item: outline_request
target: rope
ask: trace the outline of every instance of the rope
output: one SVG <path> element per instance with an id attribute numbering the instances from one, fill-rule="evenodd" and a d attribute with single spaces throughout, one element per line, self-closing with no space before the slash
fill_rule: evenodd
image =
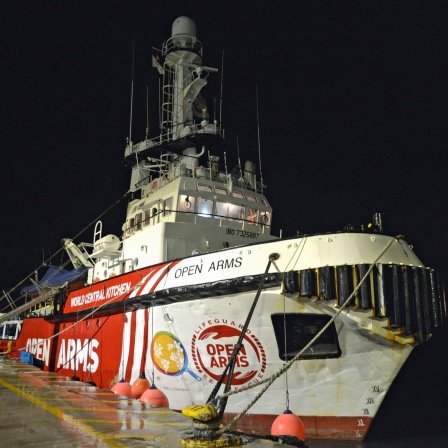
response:
<path id="1" fill-rule="evenodd" d="M 271 385 L 278 378 L 292 366 L 308 348 L 312 346 L 317 339 L 324 333 L 340 314 L 356 293 L 360 287 L 362 283 L 366 280 L 373 268 L 379 260 L 389 248 L 393 242 L 397 242 L 401 237 L 401 235 L 392 239 L 372 264 L 360 282 L 333 317 L 300 352 L 296 354 L 294 358 L 286 363 L 283 367 L 276 372 L 270 377 L 255 384 L 242 387 L 235 391 L 230 391 L 222 395 L 220 398 L 227 398 L 232 395 L 249 390 L 260 385 L 267 383 L 254 399 L 237 415 L 225 426 L 216 433 L 220 435 L 227 431 L 234 424 L 251 408 Z"/>
<path id="2" fill-rule="evenodd" d="M 237 342 L 234 347 L 231 357 L 218 381 L 207 400 L 208 403 L 215 398 L 228 372 L 228 379 L 225 386 L 224 393 L 221 397 L 219 408 L 220 408 L 218 413 L 222 416 L 227 400 L 226 394 L 230 389 L 235 365 L 236 357 L 242 346 L 243 340 L 255 309 L 271 265 L 276 260 L 279 258 L 278 254 L 274 253 L 269 255 L 269 260 L 265 270 L 265 272 L 260 283 L 255 297 Z"/>

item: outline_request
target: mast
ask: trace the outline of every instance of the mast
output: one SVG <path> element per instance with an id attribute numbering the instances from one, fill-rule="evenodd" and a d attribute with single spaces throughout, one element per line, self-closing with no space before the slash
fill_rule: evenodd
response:
<path id="1" fill-rule="evenodd" d="M 162 48 L 163 68 L 159 67 L 159 73 L 163 76 L 161 110 L 161 133 L 157 138 L 147 139 L 135 145 L 131 142 L 125 149 L 125 161 L 133 165 L 158 151 L 165 150 L 171 152 L 180 153 L 190 147 L 200 148 L 207 144 L 222 141 L 222 130 L 218 122 L 210 123 L 206 101 L 201 91 L 207 83 L 207 77 L 218 69 L 202 66 L 203 54 L 202 45 L 196 36 L 196 25 L 190 18 L 183 16 L 176 19 L 173 24 L 171 37 L 164 43 Z"/>

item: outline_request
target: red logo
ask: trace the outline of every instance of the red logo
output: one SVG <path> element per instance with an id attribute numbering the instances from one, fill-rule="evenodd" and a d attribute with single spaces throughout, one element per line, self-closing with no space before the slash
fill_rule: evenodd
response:
<path id="1" fill-rule="evenodd" d="M 192 358 L 197 370 L 201 373 L 204 379 L 208 378 L 210 382 L 214 381 L 218 381 L 232 354 L 234 347 L 238 340 L 241 334 L 241 325 L 237 326 L 234 322 L 229 322 L 225 319 L 213 319 L 203 323 L 199 327 L 192 339 Z M 237 356 L 235 366 L 232 382 L 232 386 L 239 386 L 251 382 L 257 382 L 262 379 L 266 368 L 266 356 L 265 351 L 259 339 L 248 330 L 243 339 L 243 345 Z"/>

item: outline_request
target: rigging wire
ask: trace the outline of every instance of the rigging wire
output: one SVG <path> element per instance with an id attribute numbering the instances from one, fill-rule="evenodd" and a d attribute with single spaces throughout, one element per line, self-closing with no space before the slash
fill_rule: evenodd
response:
<path id="1" fill-rule="evenodd" d="M 132 70 L 131 91 L 131 96 L 130 115 L 129 136 L 129 141 L 131 145 L 132 143 L 132 129 L 133 109 L 133 102 L 134 82 L 134 75 L 135 55 L 135 41 L 133 36 L 133 46 L 132 51 L 133 49 L 132 58 Z"/>
<path id="2" fill-rule="evenodd" d="M 154 302 L 153 304 L 154 298 L 151 303 L 151 341 L 155 340 L 154 339 Z M 155 364 L 156 363 L 152 362 L 151 383 L 153 385 L 155 385 Z M 150 347 L 150 351 L 152 351 L 151 349 Z"/>
<path id="3" fill-rule="evenodd" d="M 284 342 L 284 347 L 285 357 L 286 359 L 287 347 L 287 341 L 286 320 L 286 298 L 284 294 L 283 295 L 283 320 Z M 286 409 L 289 410 L 289 393 L 288 376 L 288 372 L 286 369 L 285 374 L 285 386 L 286 388 L 285 393 Z"/>
<path id="4" fill-rule="evenodd" d="M 125 193 L 117 200 L 110 206 L 87 225 L 71 239 L 74 240 L 82 234 L 90 227 L 99 220 L 114 207 L 120 203 L 127 195 L 127 193 Z M 0 301 L 4 299 L 6 295 L 12 293 L 25 282 L 29 281 L 29 279 L 34 273 L 36 269 L 32 269 L 34 270 L 26 276 L 19 282 L 9 290 L 0 297 Z M 55 252 L 55 253 L 45 260 L 42 263 L 37 269 L 45 266 L 57 255 L 65 249 L 62 247 Z M 18 298 L 19 300 L 22 296 Z"/>
<path id="5" fill-rule="evenodd" d="M 259 112 L 258 91 L 258 85 L 256 85 L 256 95 L 257 115 L 257 123 L 258 143 L 259 160 L 260 172 L 261 192 L 262 194 L 264 189 L 262 172 L 261 157 L 261 148 L 260 135 L 259 116 Z"/>
<path id="6" fill-rule="evenodd" d="M 239 177 L 238 181 L 240 181 L 243 179 L 243 175 L 240 156 L 239 139 L 237 134 L 237 149 L 238 161 L 239 173 Z"/>
<path id="7" fill-rule="evenodd" d="M 223 99 L 222 101 L 223 95 L 223 81 L 224 63 L 224 51 L 223 49 L 222 56 L 222 60 L 221 79 L 220 100 L 220 109 L 219 124 L 222 129 L 222 107 Z"/>

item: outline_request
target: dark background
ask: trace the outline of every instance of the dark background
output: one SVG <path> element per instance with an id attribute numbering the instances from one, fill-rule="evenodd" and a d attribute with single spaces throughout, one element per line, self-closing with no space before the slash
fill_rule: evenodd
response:
<path id="1" fill-rule="evenodd" d="M 163 41 L 171 36 L 171 25 L 178 16 L 187 15 L 196 22 L 197 36 L 204 46 L 204 65 L 221 68 L 223 53 L 223 124 L 226 130 L 228 165 L 237 161 L 236 140 L 238 136 L 242 162 L 253 159 L 260 168 L 257 126 L 260 132 L 261 168 L 267 196 L 274 208 L 274 234 L 314 233 L 342 230 L 346 224 L 368 225 L 374 212 L 382 212 L 386 232 L 404 235 L 424 264 L 437 269 L 448 280 L 447 194 L 448 6 L 447 1 L 219 1 L 28 1 L 0 2 L 0 80 L 1 128 L 0 195 L 2 256 L 0 260 L 0 289 L 8 290 L 59 249 L 62 238 L 75 236 L 124 194 L 129 187 L 130 169 L 122 163 L 126 140 L 129 135 L 133 51 L 134 47 L 134 88 L 132 140 L 144 139 L 146 124 L 146 87 L 149 92 L 150 137 L 158 134 L 157 72 L 151 68 L 151 46 L 161 48 Z M 431 367 L 423 357 L 424 373 L 418 377 L 412 372 L 400 382 L 409 389 L 397 391 L 399 414 L 411 418 L 425 414 L 437 430 L 447 394 L 447 335 L 443 329 L 440 345 L 434 349 L 439 365 Z M 103 233 L 120 234 L 126 211 L 124 201 L 103 219 Z M 214 95 L 219 99 L 221 73 L 204 90 L 212 111 Z M 425 408 L 408 400 L 419 398 L 421 393 L 432 405 Z M 93 241 L 91 228 L 75 241 Z M 393 424 L 394 431 L 409 429 L 408 423 Z M 259 119 L 257 124 L 257 88 Z"/>

